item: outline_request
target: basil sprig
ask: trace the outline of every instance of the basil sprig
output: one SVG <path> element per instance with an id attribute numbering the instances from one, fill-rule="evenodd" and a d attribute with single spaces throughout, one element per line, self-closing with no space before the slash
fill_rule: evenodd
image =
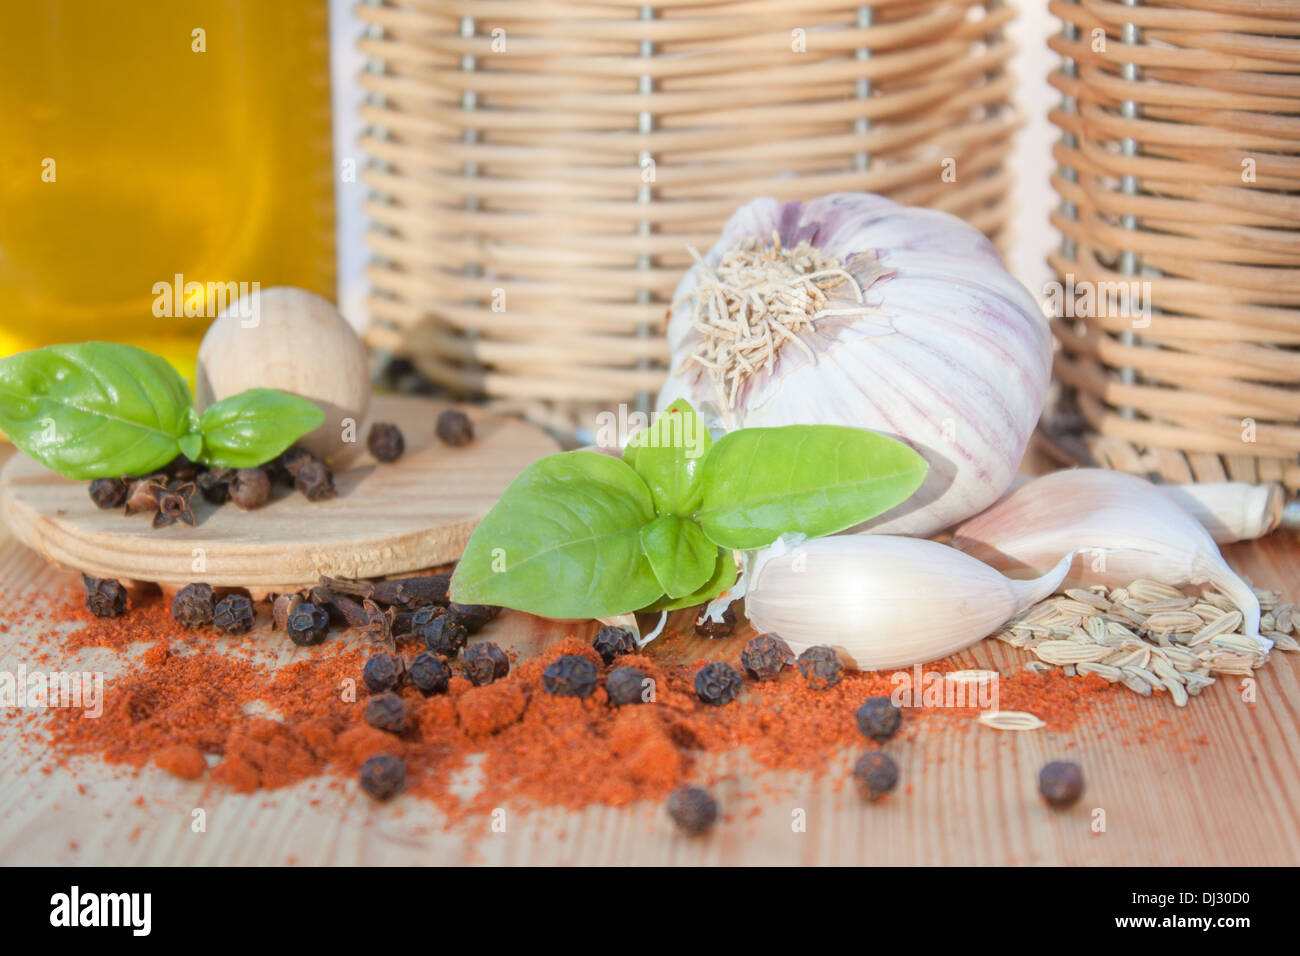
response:
<path id="1" fill-rule="evenodd" d="M 458 603 L 500 605 L 554 618 L 605 617 L 637 610 L 669 610 L 707 602 L 734 584 L 737 573 L 731 552 L 765 547 L 787 533 L 814 537 L 838 532 L 887 511 L 908 498 L 920 485 L 929 466 L 919 454 L 900 442 L 867 430 L 836 426 L 794 426 L 740 429 L 714 442 L 689 403 L 679 399 L 630 442 L 621 460 L 594 452 L 569 452 L 545 457 L 523 471 L 474 531 L 451 581 L 451 598 Z"/>
<path id="2" fill-rule="evenodd" d="M 308 400 L 271 389 L 252 389 L 217 403 L 199 415 L 183 377 L 164 359 L 137 347 L 113 343 L 91 342 L 34 349 L 0 359 L 0 427 L 20 450 L 61 475 L 76 480 L 149 474 L 181 455 L 218 467 L 250 467 L 269 461 L 323 421 L 322 410 Z"/>

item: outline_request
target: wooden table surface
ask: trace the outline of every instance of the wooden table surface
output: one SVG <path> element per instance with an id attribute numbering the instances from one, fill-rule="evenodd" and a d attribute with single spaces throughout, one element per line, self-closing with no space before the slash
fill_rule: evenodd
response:
<path id="1" fill-rule="evenodd" d="M 12 711 L 0 714 L 0 861 L 35 864 L 652 864 L 836 864 L 1293 865 L 1300 861 L 1300 655 L 1274 651 L 1270 663 L 1256 672 L 1255 701 L 1249 704 L 1231 679 L 1224 679 L 1180 710 L 1165 697 L 1145 699 L 1117 692 L 1104 704 L 1123 720 L 1088 719 L 1069 732 L 1012 733 L 928 723 L 915 738 L 890 744 L 904 782 L 913 786 L 875 805 L 862 805 L 850 788 L 837 788 L 854 754 L 834 758 L 836 770 L 820 779 L 766 772 L 756 788 L 739 753 L 723 758 L 734 773 L 714 790 L 725 813 L 723 824 L 702 840 L 679 837 L 658 805 L 506 814 L 505 832 L 495 832 L 486 818 L 446 830 L 431 805 L 407 796 L 383 807 L 329 779 L 269 793 L 241 795 L 177 779 L 151 767 L 131 773 L 90 760 L 47 774 L 41 750 L 19 746 Z M 1300 546 L 1292 534 L 1225 549 L 1227 560 L 1261 587 L 1280 588 L 1290 600 L 1300 596 Z M 62 587 L 72 580 L 0 530 L 0 587 L 6 595 Z M 1070 759 L 1082 765 L 1088 786 L 1082 801 L 1068 812 L 1051 812 L 1036 796 L 1039 766 L 1051 759 Z M 566 632 L 564 627 L 506 612 L 484 633 L 500 643 L 530 653 Z M 987 640 L 959 657 L 964 665 L 1010 669 L 1029 655 Z M 0 638 L 0 671 L 17 669 L 25 623 L 17 619 Z M 699 641 L 684 652 L 717 656 L 719 644 Z M 190 824 L 197 808 L 206 811 L 206 832 L 194 833 Z"/>

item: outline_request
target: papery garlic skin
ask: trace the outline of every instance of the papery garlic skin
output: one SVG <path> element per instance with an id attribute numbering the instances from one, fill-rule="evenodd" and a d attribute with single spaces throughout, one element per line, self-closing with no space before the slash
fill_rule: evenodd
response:
<path id="1" fill-rule="evenodd" d="M 657 401 L 661 410 L 681 396 L 689 400 L 712 430 L 796 424 L 835 424 L 867 428 L 904 441 L 927 459 L 931 469 L 914 497 L 861 527 L 872 532 L 927 536 L 957 523 L 991 504 L 1011 484 L 1040 413 L 1050 375 L 1051 341 L 1046 321 L 1030 293 L 1008 273 L 991 243 L 977 230 L 953 216 L 861 193 L 838 193 L 804 203 L 759 199 L 736 211 L 704 262 L 713 267 L 743 238 L 779 235 L 784 248 L 806 239 L 844 265 L 866 293 L 862 307 L 847 284 L 831 292 L 831 308 L 859 311 L 855 316 L 826 316 L 800 337 L 818 354 L 816 363 L 787 341 L 780 349 L 772 370 L 753 373 L 730 410 L 706 370 L 687 361 L 700 336 L 692 324 L 693 291 L 704 271 L 697 263 L 677 287 L 667 335 L 673 352 L 671 374 Z"/>
<path id="2" fill-rule="evenodd" d="M 1073 556 L 1066 556 L 1052 571 L 1033 581 L 1015 581 L 969 556 L 940 543 L 918 538 L 872 534 L 833 536 L 810 540 L 782 553 L 757 555 L 758 567 L 745 597 L 746 614 L 758 631 L 778 633 L 797 652 L 814 645 L 832 645 L 847 664 L 866 670 L 894 668 L 929 662 L 953 654 L 996 631 L 1014 615 L 1057 591 Z"/>
<path id="3" fill-rule="evenodd" d="M 1173 586 L 1211 583 L 1225 593 L 1241 608 L 1244 633 L 1259 638 L 1260 606 L 1251 588 L 1226 564 L 1209 532 L 1196 518 L 1150 482 L 1130 474 L 1103 469 L 1078 469 L 1055 472 L 1032 480 L 954 531 L 952 545 L 1007 573 L 1037 574 L 1055 565 L 1066 552 L 1077 554 L 1065 584 L 1078 587 L 1100 584 L 1120 588 L 1142 577 Z"/>

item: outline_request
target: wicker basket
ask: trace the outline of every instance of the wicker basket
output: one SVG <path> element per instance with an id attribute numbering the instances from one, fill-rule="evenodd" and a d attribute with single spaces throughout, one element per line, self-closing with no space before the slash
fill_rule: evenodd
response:
<path id="1" fill-rule="evenodd" d="M 1055 368 L 1068 412 L 1054 417 L 1050 440 L 1076 458 L 1178 482 L 1223 480 L 1282 481 L 1293 493 L 1300 488 L 1300 96 L 1300 2 L 1290 0 L 1133 0 L 1129 3 L 1052 0 L 1051 9 L 1064 23 L 1052 46 L 1064 58 L 1052 81 L 1065 97 L 1051 117 L 1061 131 L 1054 182 L 1063 202 L 1053 220 L 1065 237 L 1060 251 L 1048 257 L 1064 287 L 1134 291 L 1144 302 L 1112 300 L 1094 315 L 1057 317 L 1055 325 L 1062 348 Z M 1083 430 L 1070 437 L 1071 417 Z"/>
<path id="2" fill-rule="evenodd" d="M 955 212 L 997 240 L 1009 217 L 1007 158 L 1017 120 L 1010 106 L 1009 44 L 1002 31 L 1015 13 L 995 0 L 878 0 L 868 5 L 822 0 L 677 0 L 646 5 L 625 0 L 457 0 L 390 0 L 358 8 L 370 31 L 361 43 L 373 66 L 364 76 L 370 203 L 372 347 L 412 359 L 421 371 L 453 392 L 567 415 L 624 402 L 647 405 L 662 383 L 667 352 L 662 326 L 671 294 L 690 260 L 687 246 L 707 250 L 730 212 L 755 197 L 806 198 L 837 190 L 869 190 Z"/>

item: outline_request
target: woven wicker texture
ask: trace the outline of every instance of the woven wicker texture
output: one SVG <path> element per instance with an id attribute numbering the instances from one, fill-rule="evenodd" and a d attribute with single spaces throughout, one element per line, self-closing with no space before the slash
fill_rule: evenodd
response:
<path id="1" fill-rule="evenodd" d="M 1064 285 L 1121 283 L 1139 298 L 1093 315 L 1058 317 L 1054 326 L 1062 345 L 1055 372 L 1087 426 L 1086 451 L 1101 464 L 1176 481 L 1283 481 L 1293 493 L 1300 487 L 1300 159 L 1300 3 L 1295 0 L 1137 0 L 1133 3 L 1055 0 L 1049 6 L 1064 26 L 1051 45 L 1064 59 L 1051 80 L 1064 96 L 1051 118 L 1061 130 L 1054 183 L 1063 201 L 1053 220 L 1066 240 L 1049 259 Z"/>
<path id="2" fill-rule="evenodd" d="M 422 372 L 453 391 L 534 409 L 592 408 L 651 398 L 662 384 L 668 352 L 662 330 L 671 294 L 690 260 L 687 245 L 706 251 L 731 212 L 756 197 L 807 198 L 838 190 L 866 190 L 951 211 L 998 239 L 1009 216 L 1007 157 L 1017 120 L 1010 107 L 1009 43 L 1001 34 L 1015 11 L 993 0 L 880 0 L 868 6 L 826 0 L 672 0 L 647 6 L 623 0 L 556 2 L 535 0 L 392 0 L 357 8 L 370 33 L 361 43 L 373 66 L 365 75 L 370 220 L 372 347 L 411 358 Z"/>

